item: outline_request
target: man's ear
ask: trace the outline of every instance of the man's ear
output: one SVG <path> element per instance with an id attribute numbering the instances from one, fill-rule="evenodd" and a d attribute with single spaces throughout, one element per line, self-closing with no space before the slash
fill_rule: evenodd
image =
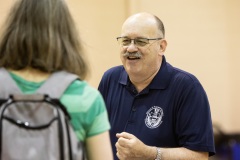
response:
<path id="1" fill-rule="evenodd" d="M 162 39 L 160 43 L 160 55 L 163 56 L 165 51 L 167 47 L 167 41 L 164 39 Z"/>

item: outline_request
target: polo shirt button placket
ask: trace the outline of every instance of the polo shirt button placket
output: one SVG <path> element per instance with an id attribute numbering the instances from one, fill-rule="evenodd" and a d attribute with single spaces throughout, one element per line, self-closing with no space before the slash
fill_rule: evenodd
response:
<path id="1" fill-rule="evenodd" d="M 134 112 L 137 110 L 135 106 L 133 106 L 132 109 L 133 113 Z"/>

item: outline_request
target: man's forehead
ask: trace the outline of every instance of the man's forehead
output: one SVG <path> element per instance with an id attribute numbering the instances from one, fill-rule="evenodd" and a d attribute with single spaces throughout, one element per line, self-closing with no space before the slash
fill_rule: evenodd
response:
<path id="1" fill-rule="evenodd" d="M 122 36 L 129 36 L 127 35 L 134 36 L 147 37 L 156 35 L 158 31 L 157 27 L 156 22 L 152 21 L 148 19 L 129 19 L 129 21 L 127 21 L 123 24 L 122 29 Z"/>
<path id="2" fill-rule="evenodd" d="M 140 24 L 147 25 L 156 25 L 156 21 L 153 15 L 145 13 L 139 13 L 141 14 L 136 14 L 132 16 L 131 16 L 124 22 L 123 26 L 126 25 L 136 25 Z"/>

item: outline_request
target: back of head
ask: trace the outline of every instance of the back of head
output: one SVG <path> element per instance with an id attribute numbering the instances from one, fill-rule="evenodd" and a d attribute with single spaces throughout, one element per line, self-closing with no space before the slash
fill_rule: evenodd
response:
<path id="1" fill-rule="evenodd" d="M 60 70 L 65 70 L 79 75 L 84 80 L 88 70 L 87 64 L 83 55 L 82 47 L 81 47 L 78 35 L 74 22 L 67 6 L 64 0 L 18 0 L 13 7 L 8 16 L 7 19 L 0 42 L 0 67 L 3 67 L 15 70 L 19 70 L 28 67 L 51 73 L 52 72 Z"/>

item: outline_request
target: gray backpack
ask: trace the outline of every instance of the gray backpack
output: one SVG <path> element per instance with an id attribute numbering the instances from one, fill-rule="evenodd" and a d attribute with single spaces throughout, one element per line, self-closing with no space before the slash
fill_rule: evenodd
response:
<path id="1" fill-rule="evenodd" d="M 35 94 L 23 94 L 9 74 L 4 68 L 0 68 L 0 123 L 0 160 L 80 160 L 84 159 L 84 150 L 83 143 L 77 140 L 76 136 L 69 121 L 70 118 L 66 109 L 60 102 L 59 99 L 70 83 L 78 78 L 76 75 L 61 71 L 52 74 L 41 87 L 37 90 Z"/>

